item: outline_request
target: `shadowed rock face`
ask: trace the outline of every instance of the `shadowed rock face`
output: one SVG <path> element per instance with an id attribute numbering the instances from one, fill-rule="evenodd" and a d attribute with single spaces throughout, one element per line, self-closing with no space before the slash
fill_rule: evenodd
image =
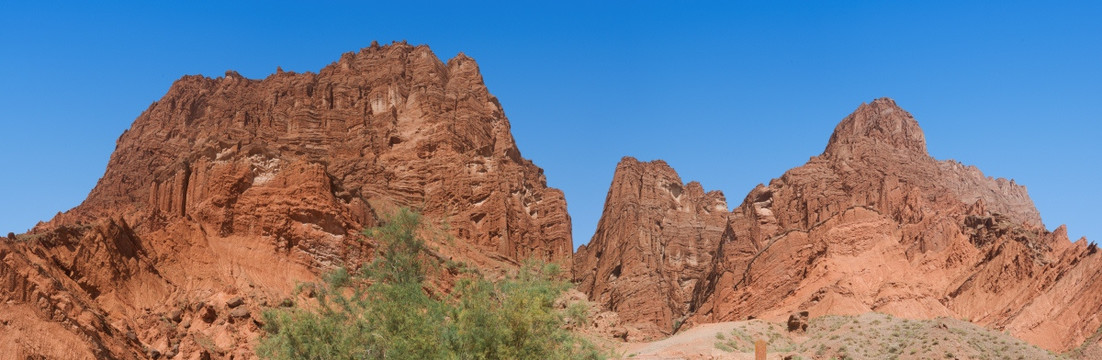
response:
<path id="1" fill-rule="evenodd" d="M 1079 345 L 1102 324 L 1102 281 L 1102 258 L 1083 239 L 1071 244 L 1063 227 L 1047 232 L 1024 187 L 1007 180 L 985 177 L 978 169 L 951 160 L 938 162 L 926 153 L 924 135 L 911 115 L 886 98 L 862 105 L 839 123 L 823 154 L 755 189 L 731 213 L 711 212 L 709 216 L 726 217 L 727 228 L 711 237 L 669 233 L 657 237 L 665 244 L 692 244 L 698 259 L 711 258 L 712 264 L 682 272 L 677 282 L 693 293 L 687 307 L 678 308 L 671 305 L 682 304 L 685 294 L 667 291 L 666 268 L 650 254 L 661 254 L 651 237 L 608 229 L 645 227 L 648 223 L 636 219 L 667 219 L 668 209 L 658 206 L 636 206 L 634 213 L 614 210 L 641 197 L 618 190 L 626 180 L 618 174 L 625 165 L 620 164 L 594 240 L 575 256 L 575 276 L 593 300 L 621 312 L 619 317 L 655 324 L 653 336 L 666 332 L 670 317 L 652 309 L 683 309 L 666 312 L 687 318 L 686 325 L 760 317 L 782 322 L 789 313 L 808 309 L 811 316 L 877 311 L 910 318 L 955 317 L 1002 330 L 1048 349 L 1063 350 Z M 636 178 L 669 177 L 672 169 L 651 166 Z M 663 182 L 645 182 L 640 194 L 662 194 Z M 651 271 L 627 272 L 611 277 L 600 269 L 630 269 L 640 264 Z M 695 219 L 665 226 L 675 228 L 695 228 L 701 223 Z M 613 249 L 654 249 L 627 257 Z"/>
<path id="2" fill-rule="evenodd" d="M 121 137 L 102 178 L 81 205 L 37 227 L 18 241 L 5 240 L 0 247 L 0 298 L 29 318 L 48 320 L 73 333 L 73 344 L 49 343 L 102 358 L 152 356 L 145 349 L 168 353 L 250 356 L 259 329 L 252 320 L 263 306 L 277 306 L 299 281 L 308 281 L 332 266 L 369 259 L 372 243 L 360 241 L 359 231 L 402 205 L 418 209 L 430 220 L 442 221 L 453 240 L 434 244 L 434 256 L 465 261 L 484 270 L 505 269 L 528 257 L 569 264 L 572 253 L 570 222 L 562 192 L 548 187 L 541 169 L 520 155 L 501 105 L 486 89 L 475 61 L 461 54 L 444 64 L 426 47 L 401 43 L 349 53 L 316 74 L 278 71 L 262 80 L 247 79 L 232 71 L 219 78 L 185 76 L 173 84 L 166 95 L 143 112 Z M 19 351 L 18 341 L 0 342 L 0 354 L 8 346 Z M 231 311 L 225 302 L 237 298 L 243 301 Z M 61 357 L 87 357 L 76 351 Z M 180 318 L 164 326 L 162 318 Z"/>

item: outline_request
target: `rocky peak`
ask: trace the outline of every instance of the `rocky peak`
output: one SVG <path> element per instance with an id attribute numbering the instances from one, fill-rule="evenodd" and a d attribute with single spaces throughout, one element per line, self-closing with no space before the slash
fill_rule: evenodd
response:
<path id="1" fill-rule="evenodd" d="M 607 199 L 612 203 L 635 203 L 640 201 L 659 202 L 672 209 L 707 213 L 714 212 L 724 212 L 728 209 L 725 198 L 720 191 L 705 192 L 701 184 L 695 181 L 683 183 L 677 172 L 663 160 L 655 160 L 647 162 L 642 162 L 629 156 L 621 159 L 613 176 L 612 184 Z"/>
<path id="2" fill-rule="evenodd" d="M 911 114 L 901 108 L 891 98 L 880 98 L 868 103 L 862 103 L 855 111 L 840 122 L 835 129 L 823 154 L 827 157 L 847 157 L 868 151 L 874 151 L 884 149 L 894 149 L 927 156 L 924 134 L 917 122 Z"/>
<path id="3" fill-rule="evenodd" d="M 44 271 L 59 280 L 49 287 L 88 300 L 80 306 L 62 305 L 67 314 L 33 303 L 41 318 L 85 322 L 82 306 L 110 317 L 113 329 L 89 329 L 77 335 L 93 340 L 97 334 L 126 334 L 126 329 L 150 329 L 112 343 L 118 346 L 96 356 L 58 356 L 85 358 L 139 358 L 128 354 L 131 345 L 154 344 L 165 354 L 171 342 L 195 337 L 195 333 L 168 331 L 152 322 L 180 309 L 190 319 L 199 308 L 177 309 L 175 304 L 204 304 L 202 319 L 225 299 L 240 296 L 249 304 L 289 297 L 296 281 L 312 281 L 329 267 L 368 261 L 374 244 L 361 238 L 360 229 L 378 224 L 380 218 L 402 206 L 417 209 L 441 231 L 431 236 L 431 255 L 443 261 L 458 261 L 485 271 L 507 270 L 529 257 L 569 265 L 572 254 L 570 220 L 562 191 L 547 187 L 542 169 L 520 155 L 500 103 L 486 88 L 476 62 L 462 53 L 444 64 L 427 46 L 412 46 L 403 42 L 347 53 L 317 72 L 298 73 L 279 70 L 264 79 L 248 79 L 231 70 L 217 78 L 195 75 L 179 78 L 163 97 L 142 113 L 119 139 L 103 176 L 82 204 L 35 228 L 30 235 L 39 240 L 10 250 L 36 263 L 9 270 L 0 263 L 0 279 L 13 273 L 17 281 L 44 278 L 35 274 Z M 203 331 L 236 346 L 230 357 L 251 357 L 256 328 L 233 321 L 215 323 Z M 178 351 L 186 358 L 199 357 L 203 348 L 184 340 Z M 21 289 L 18 301 L 41 298 Z"/>
<path id="4" fill-rule="evenodd" d="M 1085 241 L 1071 245 L 1063 228 L 1045 232 L 1025 188 L 1012 181 L 987 177 L 979 169 L 952 161 L 937 161 L 926 153 L 923 133 L 913 117 L 886 97 L 863 105 L 839 123 L 824 154 L 751 191 L 740 205 L 729 212 L 711 211 L 693 200 L 696 184 L 681 185 L 676 173 L 663 162 L 642 163 L 627 157 L 618 166 L 594 240 L 575 254 L 574 275 L 582 292 L 648 334 L 661 334 L 702 323 L 759 318 L 781 322 L 794 311 L 807 311 L 811 316 L 879 312 L 912 318 L 967 317 L 977 324 L 997 327 L 1045 348 L 1062 351 L 1079 344 L 1100 325 L 1099 319 L 1084 319 L 1079 314 L 1096 312 L 1102 302 L 1098 283 L 1083 280 L 1102 275 L 1102 258 Z"/>
<path id="5" fill-rule="evenodd" d="M 677 173 L 664 161 L 641 162 L 626 156 L 617 166 L 597 230 L 589 244 L 582 246 L 575 255 L 574 274 L 580 290 L 599 302 L 620 313 L 620 318 L 643 332 L 628 336 L 634 340 L 671 333 L 689 312 L 690 303 L 702 272 L 712 264 L 714 252 L 726 233 L 727 206 L 723 194 L 717 191 L 706 192 L 698 182 L 683 183 Z"/>
<path id="6" fill-rule="evenodd" d="M 663 160 L 655 160 L 648 162 L 642 162 L 632 157 L 623 157 L 618 164 L 614 173 L 608 199 L 619 201 L 636 201 L 646 197 L 660 197 L 666 200 L 676 201 L 683 191 L 683 184 L 677 173 Z"/>

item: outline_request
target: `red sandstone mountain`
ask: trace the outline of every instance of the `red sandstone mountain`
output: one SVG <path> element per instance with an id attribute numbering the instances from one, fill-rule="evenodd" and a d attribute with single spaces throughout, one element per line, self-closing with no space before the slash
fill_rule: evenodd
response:
<path id="1" fill-rule="evenodd" d="M 310 281 L 327 268 L 370 256 L 372 244 L 360 242 L 359 230 L 377 224 L 379 217 L 401 206 L 417 208 L 428 218 L 444 221 L 455 241 L 438 243 L 437 256 L 463 260 L 483 268 L 509 267 L 528 256 L 568 264 L 571 257 L 570 221 L 562 192 L 548 187 L 541 169 L 520 155 L 501 105 L 486 89 L 475 61 L 461 54 L 444 64 L 426 47 L 401 43 L 349 53 L 316 74 L 279 71 L 262 80 L 247 79 L 231 71 L 219 79 L 188 75 L 175 82 L 166 95 L 143 112 L 120 138 L 103 177 L 82 204 L 21 236 L 0 243 L 0 354 L 39 355 L 61 358 L 133 358 L 172 355 L 182 358 L 229 355 L 249 358 L 259 328 L 254 320 L 263 306 L 277 306 L 299 281 Z"/>
<path id="2" fill-rule="evenodd" d="M 716 191 L 705 193 L 698 182 L 684 184 L 672 168 L 662 161 L 643 163 L 626 156 L 617 167 L 598 229 L 589 245 L 582 245 L 576 253 L 573 271 L 580 290 L 590 295 L 591 299 L 618 313 L 622 321 L 636 324 L 646 335 L 669 334 L 675 322 L 683 321 L 689 313 L 694 290 L 712 266 L 716 249 L 731 234 L 726 230 L 727 204 L 722 193 Z"/>
<path id="3" fill-rule="evenodd" d="M 864 104 L 840 122 L 822 154 L 753 191 L 730 213 L 715 208 L 725 202 L 719 193 L 702 194 L 702 190 L 672 191 L 683 187 L 675 172 L 662 162 L 642 163 L 627 158 L 618 165 L 600 223 L 592 241 L 575 255 L 574 275 L 583 293 L 653 336 L 671 333 L 682 318 L 688 325 L 759 317 L 780 320 L 796 310 L 809 310 L 812 316 L 880 312 L 911 318 L 954 317 L 1004 331 L 1048 349 L 1062 351 L 1080 345 L 1102 325 L 1102 255 L 1083 239 L 1070 243 L 1064 227 L 1047 232 L 1025 189 L 1011 181 L 986 177 L 977 169 L 954 161 L 938 161 L 927 155 L 923 133 L 912 116 L 887 98 Z M 701 188 L 692 182 L 687 189 Z"/>
<path id="4" fill-rule="evenodd" d="M 372 243 L 359 241 L 358 231 L 400 205 L 418 208 L 429 218 L 445 222 L 455 242 L 436 242 L 434 254 L 490 269 L 507 268 L 528 256 L 564 263 L 571 262 L 570 222 L 562 192 L 547 187 L 541 169 L 519 155 L 501 106 L 486 89 L 474 61 L 461 55 L 443 64 L 427 48 L 397 44 L 349 53 L 317 74 L 278 72 L 262 80 L 245 79 L 232 71 L 218 78 L 182 77 L 121 136 L 103 177 L 83 204 L 13 239 L 0 241 L 0 356 L 53 358 L 252 357 L 260 308 L 281 304 L 298 281 L 310 281 L 326 268 L 371 257 Z M 1070 243 L 1063 228 L 1048 233 L 1024 188 L 951 161 L 937 161 L 926 154 L 924 136 L 914 119 L 890 100 L 880 98 L 840 122 L 824 153 L 752 192 L 730 213 L 721 192 L 705 192 L 697 182 L 685 184 L 667 164 L 625 158 L 617 169 L 596 235 L 572 260 L 580 290 L 649 337 L 672 333 L 680 326 L 757 317 L 780 319 L 795 310 L 808 309 L 812 316 L 877 311 L 908 317 L 952 316 L 1011 333 L 1052 350 L 1064 350 L 1083 342 L 1102 324 L 1102 255 L 1084 240 Z"/>

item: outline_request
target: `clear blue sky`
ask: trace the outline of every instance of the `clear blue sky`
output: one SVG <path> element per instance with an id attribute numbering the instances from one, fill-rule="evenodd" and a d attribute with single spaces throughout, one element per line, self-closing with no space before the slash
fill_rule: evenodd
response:
<path id="1" fill-rule="evenodd" d="M 280 66 L 285 70 L 314 71 L 376 40 L 428 44 L 444 61 L 461 51 L 477 59 L 490 90 L 501 100 L 523 155 L 545 169 L 550 185 L 565 190 L 574 225 L 575 245 L 588 242 L 600 214 L 614 166 L 622 156 L 667 160 L 686 181 L 699 180 L 706 189 L 722 189 L 734 207 L 750 189 L 821 153 L 835 124 L 862 102 L 887 95 L 914 114 L 924 129 L 932 156 L 979 166 L 987 175 L 1011 178 L 1027 186 L 1049 229 L 1066 222 L 1072 237 L 1102 238 L 1102 170 L 1102 2 L 891 1 L 887 2 L 742 2 L 685 6 L 637 1 L 583 2 L 423 3 L 314 3 L 169 1 L 62 3 L 5 1 L 0 10 L 0 232 L 21 232 L 81 202 L 101 175 L 118 136 L 179 77 L 186 74 L 220 75 L 231 68 L 250 78 L 263 78 Z"/>

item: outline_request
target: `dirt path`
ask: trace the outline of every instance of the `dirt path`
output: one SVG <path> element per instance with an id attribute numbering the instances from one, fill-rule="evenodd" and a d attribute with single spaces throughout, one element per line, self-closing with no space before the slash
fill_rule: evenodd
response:
<path id="1" fill-rule="evenodd" d="M 656 360 L 660 359 L 664 360 L 681 359 L 693 360 L 712 359 L 754 359 L 754 355 L 751 351 L 746 353 L 728 352 L 716 348 L 717 333 L 730 334 L 739 325 L 753 324 L 755 322 L 724 322 L 720 323 L 704 324 L 685 331 L 669 338 L 647 343 L 627 343 L 618 348 L 618 352 L 625 358 L 635 359 Z M 782 359 L 784 355 L 778 354 L 770 354 L 768 359 Z M 762 327 L 766 326 L 763 322 Z"/>

